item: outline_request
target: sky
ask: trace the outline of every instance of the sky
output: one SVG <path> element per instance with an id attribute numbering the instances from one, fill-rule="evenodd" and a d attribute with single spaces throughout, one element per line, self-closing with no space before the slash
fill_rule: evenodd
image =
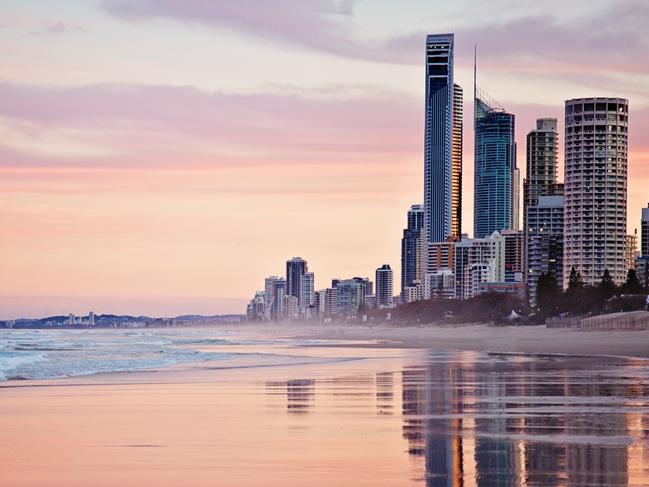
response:
<path id="1" fill-rule="evenodd" d="M 474 44 L 478 50 L 478 84 L 516 117 L 519 168 L 525 171 L 525 137 L 539 117 L 557 116 L 562 134 L 563 101 L 573 97 L 616 96 L 630 99 L 628 231 L 639 228 L 640 211 L 649 201 L 649 3 L 642 1 L 529 1 L 513 0 L 436 2 L 420 0 L 210 0 L 0 0 L 0 319 L 74 313 L 125 313 L 170 316 L 185 313 L 240 313 L 266 276 L 285 273 L 285 260 L 297 255 L 307 259 L 318 289 L 328 286 L 332 277 L 371 276 L 385 262 L 395 270 L 395 292 L 399 283 L 400 241 L 409 205 L 422 202 L 423 186 L 424 49 L 426 33 L 456 33 L 455 79 L 465 88 L 463 231 L 472 233 L 473 195 L 472 66 Z"/>

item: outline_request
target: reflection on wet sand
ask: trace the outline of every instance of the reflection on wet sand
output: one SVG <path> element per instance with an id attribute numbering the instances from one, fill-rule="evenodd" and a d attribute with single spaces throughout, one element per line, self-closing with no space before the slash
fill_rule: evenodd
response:
<path id="1" fill-rule="evenodd" d="M 429 353 L 424 364 L 404 367 L 400 372 L 387 371 L 311 381 L 289 381 L 282 384 L 266 384 L 269 394 L 281 387 L 286 393 L 288 412 L 318 412 L 313 399 L 317 392 L 328 412 L 373 411 L 378 415 L 402 415 L 402 435 L 407 444 L 403 451 L 412 461 L 411 481 L 428 487 L 555 486 L 606 486 L 649 485 L 648 452 L 647 366 L 645 362 L 627 359 L 572 357 L 493 355 L 469 352 Z"/>
<path id="2" fill-rule="evenodd" d="M 560 359 L 545 357 L 482 356 L 470 353 L 430 355 L 427 365 L 406 368 L 403 372 L 403 400 L 404 436 L 410 443 L 410 454 L 424 456 L 426 486 L 507 486 L 530 485 L 557 486 L 609 486 L 646 485 L 648 471 L 644 469 L 644 449 L 637 445 L 646 441 L 646 431 L 637 417 L 639 408 L 646 408 L 646 385 L 633 378 L 633 360 L 622 365 L 628 377 L 608 376 L 611 363 L 597 371 L 600 364 L 592 359 Z M 630 419 L 635 421 L 633 434 L 629 423 Z"/>

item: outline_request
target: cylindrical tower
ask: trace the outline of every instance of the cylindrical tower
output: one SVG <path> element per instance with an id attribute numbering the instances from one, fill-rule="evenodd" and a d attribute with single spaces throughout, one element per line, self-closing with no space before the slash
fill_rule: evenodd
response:
<path id="1" fill-rule="evenodd" d="M 624 282 L 626 277 L 625 260 L 625 250 L 627 215 L 627 181 L 628 101 L 620 98 L 582 98 L 565 101 L 565 177 L 564 238 L 564 284 L 565 288 L 572 267 L 579 271 L 585 284 L 595 285 L 599 282 L 606 269 L 617 284 Z"/>

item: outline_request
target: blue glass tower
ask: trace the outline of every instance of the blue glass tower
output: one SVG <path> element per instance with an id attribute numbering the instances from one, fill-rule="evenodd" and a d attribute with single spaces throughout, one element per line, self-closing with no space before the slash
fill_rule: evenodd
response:
<path id="1" fill-rule="evenodd" d="M 427 242 L 441 242 L 451 235 L 459 235 L 460 231 L 461 197 L 460 199 L 461 183 L 461 89 L 453 84 L 453 62 L 454 34 L 427 35 L 426 46 L 425 126 L 424 143 L 424 207 L 425 215 L 424 224 Z M 460 102 L 454 103 L 457 98 Z"/>
<path id="2" fill-rule="evenodd" d="M 415 286 L 417 280 L 422 278 L 421 274 L 422 264 L 421 259 L 420 238 L 423 227 L 424 219 L 424 208 L 420 205 L 413 205 L 408 212 L 407 221 L 407 228 L 403 230 L 402 246 L 401 251 L 401 291 L 403 295 L 405 287 Z"/>
<path id="3" fill-rule="evenodd" d="M 518 207 L 514 201 L 514 185 L 516 165 L 515 117 L 485 95 L 475 90 L 475 111 L 474 118 L 475 140 L 474 207 L 474 237 L 481 238 L 491 235 L 495 231 L 512 228 L 514 221 L 514 212 Z"/>

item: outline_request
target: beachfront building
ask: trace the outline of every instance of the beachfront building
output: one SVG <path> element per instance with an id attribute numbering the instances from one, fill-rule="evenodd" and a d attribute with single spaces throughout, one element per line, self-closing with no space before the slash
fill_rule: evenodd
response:
<path id="1" fill-rule="evenodd" d="M 484 238 L 504 229 L 512 229 L 514 225 L 514 212 L 519 207 L 514 201 L 516 167 L 515 118 L 513 114 L 506 112 L 504 108 L 475 88 L 475 104 L 474 125 L 475 139 L 474 208 L 474 238 Z"/>
<path id="2" fill-rule="evenodd" d="M 536 128 L 528 133 L 526 152 L 527 156 L 526 175 L 524 182 L 524 218 L 528 207 L 537 205 L 539 197 L 554 195 L 557 191 L 558 145 L 557 118 L 541 118 L 536 120 Z"/>
<path id="3" fill-rule="evenodd" d="M 302 276 L 308 271 L 307 262 L 300 257 L 294 257 L 286 262 L 286 294 L 293 296 L 299 299 L 300 298 L 301 282 Z"/>
<path id="4" fill-rule="evenodd" d="M 405 288 L 415 286 L 416 281 L 421 281 L 423 273 L 423 246 L 424 241 L 423 237 L 424 209 L 422 205 L 412 205 L 407 215 L 407 228 L 404 229 L 401 244 L 401 292 L 402 296 Z"/>
<path id="5" fill-rule="evenodd" d="M 641 225 L 641 245 L 640 252 L 641 256 L 649 256 L 649 204 L 647 208 L 642 208 Z"/>
<path id="6" fill-rule="evenodd" d="M 450 235 L 459 235 L 461 226 L 462 128 L 462 89 L 453 83 L 454 34 L 427 35 L 426 43 L 425 76 L 425 121 L 424 144 L 424 226 L 427 243 L 443 241 Z"/>
<path id="7" fill-rule="evenodd" d="M 483 238 L 464 239 L 455 243 L 454 256 L 454 271 L 456 283 L 456 291 L 455 295 L 457 299 L 466 299 L 472 297 L 478 293 L 477 281 L 488 279 L 492 282 L 505 282 L 505 238 L 498 232 L 493 232 L 490 236 Z M 489 269 L 483 266 L 466 272 L 466 269 L 478 264 L 490 265 Z M 471 278 L 471 282 L 464 281 L 467 276 Z"/>
<path id="8" fill-rule="evenodd" d="M 358 281 L 355 279 L 345 279 L 337 282 L 336 288 L 336 309 L 338 313 L 344 316 L 355 316 L 357 313 L 360 306 L 364 301 L 364 288 L 363 283 Z"/>
<path id="9" fill-rule="evenodd" d="M 393 307 L 393 274 L 389 265 L 385 264 L 376 270 L 376 274 L 375 279 L 376 285 L 375 306 L 378 308 L 389 308 Z M 366 296 L 366 303 L 369 307 L 368 296 Z"/>
<path id="10" fill-rule="evenodd" d="M 455 299 L 455 287 L 456 283 L 454 271 L 449 268 L 440 268 L 434 272 L 426 274 L 426 279 L 423 288 L 423 299 L 429 299 L 433 298 L 440 299 Z"/>
<path id="11" fill-rule="evenodd" d="M 309 317 L 311 311 L 314 305 L 315 298 L 314 283 L 314 272 L 307 272 L 300 277 L 300 287 L 298 299 L 299 310 L 302 317 Z"/>
<path id="12" fill-rule="evenodd" d="M 627 206 L 627 157 L 628 101 L 620 98 L 580 98 L 565 101 L 565 136 L 564 265 L 565 269 L 575 268 L 580 273 L 585 284 L 596 285 L 607 269 L 616 285 L 625 282 L 627 272 L 625 259 Z M 564 272 L 564 288 L 568 283 L 568 272 Z"/>
<path id="13" fill-rule="evenodd" d="M 254 296 L 250 301 L 247 307 L 246 316 L 248 321 L 266 321 L 270 318 L 265 300 L 265 291 L 257 291 Z"/>
<path id="14" fill-rule="evenodd" d="M 505 246 L 504 277 L 504 282 L 522 282 L 524 279 L 524 267 L 523 263 L 524 257 L 524 231 L 520 230 L 504 230 L 500 233 L 504 241 Z"/>
<path id="15" fill-rule="evenodd" d="M 335 315 L 337 312 L 337 288 L 327 288 L 317 291 L 315 294 L 315 302 L 314 307 L 317 313 L 321 317 L 325 317 Z"/>
<path id="16" fill-rule="evenodd" d="M 290 295 L 284 295 L 282 299 L 283 300 L 282 311 L 281 319 L 289 321 L 294 321 L 300 319 L 300 311 L 298 298 L 294 296 Z"/>
<path id="17" fill-rule="evenodd" d="M 283 319 L 284 311 L 284 300 L 283 298 L 286 294 L 286 279 L 276 276 L 269 276 L 265 280 L 264 300 L 266 304 L 270 319 L 275 320 Z"/>
<path id="18" fill-rule="evenodd" d="M 539 196 L 536 200 L 536 204 L 528 206 L 526 214 L 527 223 L 525 231 L 526 253 L 526 283 L 527 295 L 531 306 L 536 306 L 536 293 L 539 279 L 541 275 L 551 273 L 555 276 L 558 286 L 561 287 L 563 282 L 563 244 L 564 222 L 564 196 Z"/>
<path id="19" fill-rule="evenodd" d="M 635 269 L 636 260 L 639 256 L 638 247 L 637 228 L 634 234 L 629 234 L 626 236 L 625 255 L 625 266 L 627 270 L 631 269 Z"/>
<path id="20" fill-rule="evenodd" d="M 418 282 L 411 286 L 405 287 L 402 293 L 401 298 L 401 303 L 409 303 L 417 301 L 424 299 L 422 285 Z"/>

